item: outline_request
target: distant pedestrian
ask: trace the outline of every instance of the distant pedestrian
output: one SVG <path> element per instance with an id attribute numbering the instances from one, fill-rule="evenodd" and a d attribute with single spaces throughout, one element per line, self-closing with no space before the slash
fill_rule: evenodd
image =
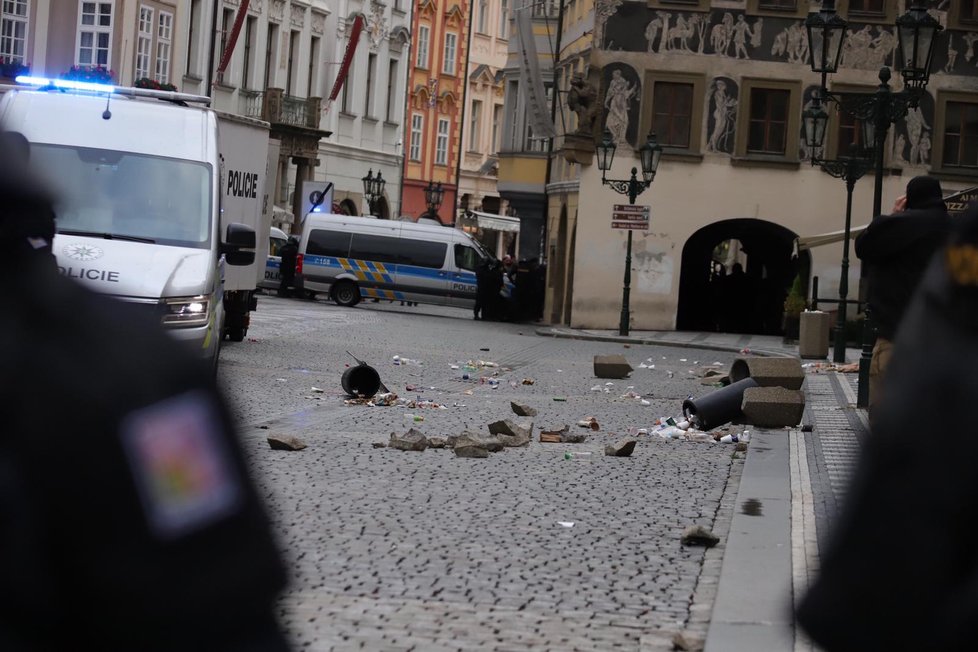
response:
<path id="1" fill-rule="evenodd" d="M 217 391 L 212 369 L 160 329 L 160 320 L 141 306 L 94 294 L 59 273 L 54 258 L 46 252 L 54 235 L 52 202 L 11 153 L 0 133 L 0 254 L 10 270 L 0 316 L 0 411 L 4 416 L 0 451 L 0 649 L 15 652 L 56 650 L 276 652 L 290 648 L 272 612 L 277 593 L 285 584 L 285 572 L 226 406 Z"/>
<path id="2" fill-rule="evenodd" d="M 298 251 L 299 249 L 299 242 L 296 237 L 290 236 L 286 244 L 279 249 L 280 260 L 280 285 L 278 291 L 278 296 L 283 297 L 291 297 L 293 292 Z"/>
<path id="3" fill-rule="evenodd" d="M 973 430 L 978 383 L 973 367 L 978 357 L 978 206 L 971 206 L 962 217 L 955 218 L 949 243 L 937 249 L 912 300 L 903 312 L 874 425 L 875 435 L 865 442 L 843 509 L 821 558 L 819 575 L 798 608 L 798 620 L 824 652 L 978 650 L 978 551 L 973 538 L 978 515 L 978 474 L 974 473 L 978 444 Z"/>
<path id="4" fill-rule="evenodd" d="M 942 195 L 941 185 L 937 179 L 927 176 L 918 176 L 908 182 L 905 195 L 897 200 L 890 215 L 880 215 L 855 239 L 855 252 L 868 269 L 868 301 L 872 319 L 878 330 L 878 337 L 874 347 L 870 369 L 869 412 L 871 420 L 884 391 L 884 376 L 891 356 L 892 344 L 904 313 L 928 263 L 937 249 L 946 241 L 951 224 Z"/>

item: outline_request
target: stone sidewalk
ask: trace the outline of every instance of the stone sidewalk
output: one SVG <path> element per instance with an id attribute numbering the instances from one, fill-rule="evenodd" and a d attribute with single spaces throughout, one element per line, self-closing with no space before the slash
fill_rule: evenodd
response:
<path id="1" fill-rule="evenodd" d="M 818 372 L 809 366 L 805 383 L 806 407 L 802 425 L 811 427 L 780 430 L 754 430 L 726 538 L 709 555 L 704 564 L 720 564 L 720 575 L 717 587 L 698 587 L 689 631 L 706 635 L 706 652 L 741 652 L 772 651 L 814 652 L 815 648 L 795 625 L 792 608 L 818 571 L 820 551 L 843 498 L 867 425 L 866 411 L 856 408 L 857 373 Z M 633 331 L 626 338 L 613 331 L 571 329 L 564 327 L 541 327 L 535 332 L 541 336 L 639 344 L 651 344 L 753 354 L 798 357 L 797 344 L 786 344 L 781 337 L 707 332 Z M 860 350 L 847 348 L 847 363 L 859 360 Z M 711 613 L 696 613 L 697 602 L 702 610 L 713 597 Z"/>

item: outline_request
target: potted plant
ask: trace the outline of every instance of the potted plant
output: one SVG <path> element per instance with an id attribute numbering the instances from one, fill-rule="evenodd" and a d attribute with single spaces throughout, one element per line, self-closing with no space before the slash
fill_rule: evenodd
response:
<path id="1" fill-rule="evenodd" d="M 115 72 L 103 66 L 74 65 L 66 72 L 61 74 L 61 79 L 84 82 L 108 84 L 114 83 Z"/>
<path id="2" fill-rule="evenodd" d="M 799 336 L 800 315 L 807 307 L 807 303 L 802 290 L 802 281 L 800 276 L 796 276 L 794 280 L 791 288 L 785 300 L 783 317 L 784 325 L 784 339 L 787 341 L 796 341 Z"/>
<path id="3" fill-rule="evenodd" d="M 156 80 L 146 77 L 142 77 L 135 80 L 134 87 L 139 88 L 176 92 L 178 89 L 174 84 L 168 83 L 162 83 Z"/>
<path id="4" fill-rule="evenodd" d="M 29 66 L 22 62 L 13 60 L 12 58 L 0 57 L 0 78 L 14 80 L 17 76 L 30 74 Z"/>

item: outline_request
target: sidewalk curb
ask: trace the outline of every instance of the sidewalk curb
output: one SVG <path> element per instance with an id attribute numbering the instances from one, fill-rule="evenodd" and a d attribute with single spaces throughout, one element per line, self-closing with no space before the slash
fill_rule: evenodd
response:
<path id="1" fill-rule="evenodd" d="M 690 342 L 662 339 L 653 339 L 614 335 L 598 335 L 576 331 L 558 331 L 550 327 L 536 329 L 535 334 L 539 336 L 569 339 L 629 344 L 652 345 L 736 353 L 741 353 L 742 347 L 694 342 Z M 785 357 L 790 358 L 797 357 L 797 355 L 784 351 L 750 349 L 750 355 L 755 355 L 769 357 Z"/>

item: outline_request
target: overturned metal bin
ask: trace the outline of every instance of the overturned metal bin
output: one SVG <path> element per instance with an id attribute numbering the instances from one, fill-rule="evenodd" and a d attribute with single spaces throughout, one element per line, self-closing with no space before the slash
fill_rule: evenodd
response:
<path id="1" fill-rule="evenodd" d="M 708 430 L 732 421 L 741 415 L 741 411 L 744 392 L 749 388 L 758 387 L 758 383 L 752 377 L 747 377 L 703 396 L 692 399 L 686 399 L 683 403 L 682 407 L 684 415 L 701 430 Z"/>

